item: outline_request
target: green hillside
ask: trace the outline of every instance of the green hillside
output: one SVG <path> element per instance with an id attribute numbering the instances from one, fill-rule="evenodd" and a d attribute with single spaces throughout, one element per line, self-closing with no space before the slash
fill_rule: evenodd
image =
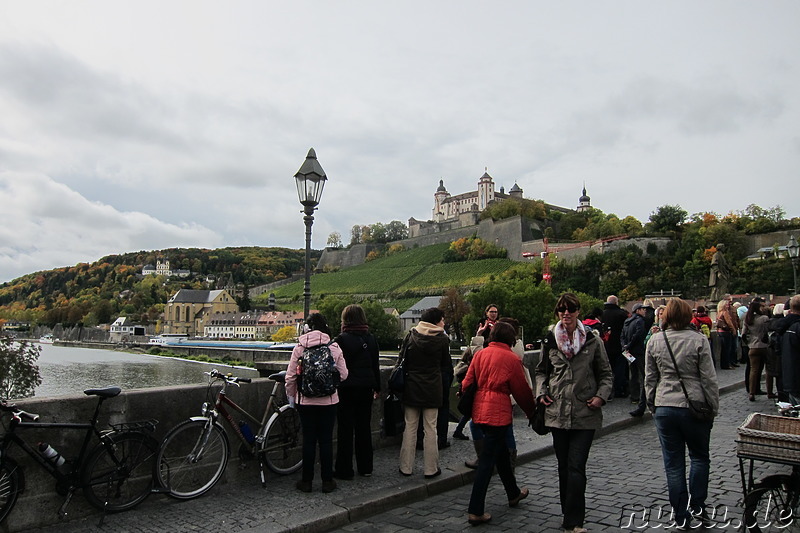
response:
<path id="1" fill-rule="evenodd" d="M 400 252 L 337 272 L 312 275 L 312 295 L 378 295 L 385 298 L 393 299 L 411 295 L 441 294 L 445 289 L 455 286 L 464 287 L 482 285 L 510 268 L 515 262 L 508 259 L 490 259 L 459 262 L 443 263 L 444 255 L 449 247 L 449 243 L 444 243 Z M 303 280 L 274 289 L 274 294 L 279 301 L 292 301 L 303 297 Z"/>

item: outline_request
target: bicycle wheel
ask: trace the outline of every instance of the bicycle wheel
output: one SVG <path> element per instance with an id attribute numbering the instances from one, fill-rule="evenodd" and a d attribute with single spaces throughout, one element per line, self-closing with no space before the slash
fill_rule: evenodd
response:
<path id="1" fill-rule="evenodd" d="M 158 483 L 169 491 L 169 495 L 177 499 L 186 500 L 198 497 L 208 491 L 218 482 L 226 468 L 229 456 L 229 443 L 223 428 L 218 424 L 213 424 L 207 419 L 192 419 L 181 423 L 171 430 L 165 438 L 158 453 L 155 475 Z"/>
<path id="2" fill-rule="evenodd" d="M 800 532 L 800 522 L 797 518 L 800 507 L 800 495 L 792 488 L 790 475 L 774 475 L 767 478 L 757 485 L 757 487 L 748 493 L 745 498 L 744 526 L 751 533 L 762 533 L 762 531 L 777 531 Z"/>
<path id="3" fill-rule="evenodd" d="M 146 498 L 152 492 L 154 463 L 158 447 L 157 441 L 147 434 L 138 432 L 128 432 L 109 436 L 110 444 L 100 444 L 90 454 L 83 467 L 81 476 L 84 495 L 91 505 L 106 512 L 120 512 L 133 508 Z"/>
<path id="4" fill-rule="evenodd" d="M 273 414 L 267 425 L 264 438 L 259 447 L 262 463 L 265 462 L 269 469 L 278 474 L 292 474 L 302 467 L 302 446 L 303 438 L 301 422 L 297 410 L 284 404 L 277 413 Z"/>
<path id="5" fill-rule="evenodd" d="M 20 473 L 16 464 L 8 458 L 0 464 L 0 524 L 4 521 L 15 505 L 21 485 L 20 480 Z"/>

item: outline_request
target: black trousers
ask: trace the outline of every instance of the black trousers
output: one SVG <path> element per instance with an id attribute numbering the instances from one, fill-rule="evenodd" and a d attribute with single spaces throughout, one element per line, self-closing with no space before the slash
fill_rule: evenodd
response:
<path id="1" fill-rule="evenodd" d="M 320 454 L 321 478 L 324 482 L 333 480 L 333 429 L 336 419 L 337 404 L 329 405 L 304 405 L 298 404 L 297 407 L 303 431 L 303 448 L 302 481 L 313 481 L 317 444 L 319 448 Z"/>
<path id="2" fill-rule="evenodd" d="M 338 477 L 346 478 L 354 476 L 353 455 L 355 451 L 356 464 L 359 474 L 364 475 L 373 473 L 373 455 L 371 421 L 373 401 L 373 389 L 369 387 L 340 387 L 338 391 L 339 399 L 337 414 L 337 449 L 335 465 L 335 472 Z"/>
<path id="3" fill-rule="evenodd" d="M 587 480 L 586 473 L 586 465 L 595 430 L 581 430 L 552 428 L 554 450 L 558 461 L 558 467 L 560 498 L 563 517 L 563 528 L 568 529 L 576 527 L 582 527 L 585 519 L 585 493 Z"/>

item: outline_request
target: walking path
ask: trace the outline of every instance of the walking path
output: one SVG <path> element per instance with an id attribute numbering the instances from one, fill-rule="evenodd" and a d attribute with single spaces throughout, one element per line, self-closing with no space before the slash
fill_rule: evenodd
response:
<path id="1" fill-rule="evenodd" d="M 270 477 L 266 490 L 260 487 L 256 464 L 249 464 L 253 477 L 239 476 L 242 481 L 227 484 L 224 480 L 205 496 L 185 503 L 155 494 L 131 512 L 106 516 L 103 528 L 98 526 L 100 515 L 38 530 L 46 533 L 109 532 L 195 532 L 199 531 L 254 532 L 320 532 L 333 530 L 366 532 L 435 531 L 439 533 L 473 530 L 466 522 L 466 508 L 470 493 L 473 471 L 463 466 L 464 460 L 475 457 L 471 441 L 455 441 L 439 455 L 443 474 L 429 481 L 422 477 L 421 451 L 412 478 L 398 475 L 398 446 L 375 451 L 375 470 L 372 477 L 338 482 L 338 490 L 323 495 L 318 476 L 312 494 L 301 493 L 293 487 L 300 475 Z M 587 508 L 587 527 L 591 532 L 664 530 L 669 523 L 669 516 L 658 516 L 658 509 L 667 505 L 663 465 L 656 432 L 650 416 L 635 420 L 627 414 L 633 407 L 628 400 L 616 399 L 604 407 L 605 426 L 593 445 L 588 467 Z M 561 520 L 555 459 L 552 452 L 550 436 L 538 436 L 527 427 L 524 415 L 514 420 L 519 452 L 517 471 L 518 484 L 531 488 L 531 496 L 514 509 L 508 509 L 500 480 L 494 476 L 487 497 L 487 511 L 493 515 L 493 523 L 481 527 L 481 531 L 558 531 Z M 720 413 L 712 434 L 712 466 L 709 503 L 717 507 L 719 529 L 733 531 L 742 513 L 737 504 L 741 491 L 738 463 L 735 452 L 736 429 L 751 411 L 774 412 L 772 402 L 760 395 L 755 403 L 749 402 L 742 388 L 742 369 L 718 372 L 722 394 Z M 236 468 L 239 460 L 233 458 L 228 468 Z"/>

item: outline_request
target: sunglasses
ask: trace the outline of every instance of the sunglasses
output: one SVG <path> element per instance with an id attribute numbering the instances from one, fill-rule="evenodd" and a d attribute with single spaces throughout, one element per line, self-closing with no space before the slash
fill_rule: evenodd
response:
<path id="1" fill-rule="evenodd" d="M 557 307 L 556 310 L 558 313 L 562 313 L 562 314 L 567 312 L 572 313 L 576 313 L 580 308 L 580 307 L 570 303 L 568 303 L 568 304 Z"/>

